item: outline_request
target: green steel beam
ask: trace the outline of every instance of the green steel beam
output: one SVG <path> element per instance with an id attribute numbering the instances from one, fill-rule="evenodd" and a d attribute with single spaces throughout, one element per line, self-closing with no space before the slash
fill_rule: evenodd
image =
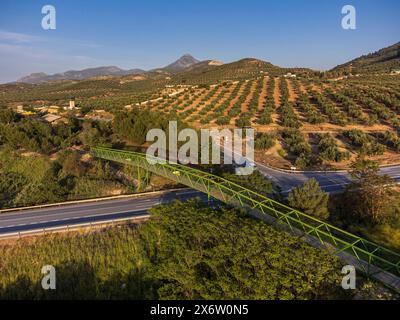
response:
<path id="1" fill-rule="evenodd" d="M 228 204 L 257 210 L 263 214 L 274 217 L 278 223 L 286 225 L 292 230 L 299 230 L 305 235 L 311 235 L 323 245 L 328 243 L 336 248 L 336 253 L 347 252 L 361 262 L 367 263 L 366 274 L 370 275 L 370 266 L 375 266 L 381 270 L 400 276 L 400 254 L 327 223 L 294 209 L 223 178 L 186 166 L 178 164 L 150 164 L 147 159 L 146 154 L 101 147 L 95 147 L 90 151 L 95 157 L 139 167 L 207 194 Z"/>

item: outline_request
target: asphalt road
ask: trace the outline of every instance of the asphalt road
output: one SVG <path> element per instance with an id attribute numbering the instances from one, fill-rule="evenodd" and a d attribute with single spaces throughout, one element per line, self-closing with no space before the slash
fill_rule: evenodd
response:
<path id="1" fill-rule="evenodd" d="M 168 203 L 175 199 L 184 200 L 191 198 L 198 197 L 203 201 L 207 201 L 206 195 L 194 190 L 182 189 L 184 190 L 169 192 L 159 196 L 150 195 L 146 197 L 108 200 L 90 203 L 68 205 L 57 207 L 52 207 L 12 212 L 0 214 L 0 235 L 10 233 L 34 230 L 53 227 L 70 226 L 91 222 L 108 221 L 121 218 L 145 216 L 150 208 L 156 205 L 164 203 Z M 216 204 L 215 200 L 210 204 Z"/>
<path id="2" fill-rule="evenodd" d="M 346 172 L 303 172 L 287 172 L 273 169 L 255 161 L 256 169 L 269 179 L 282 188 L 282 192 L 285 196 L 294 188 L 305 183 L 307 181 L 312 178 L 316 179 L 323 190 L 329 193 L 337 193 L 342 192 L 351 181 L 350 175 Z M 400 165 L 395 165 L 393 166 L 382 167 L 380 171 L 381 175 L 386 174 L 393 178 L 398 183 L 400 183 Z M 238 153 L 234 152 L 241 162 L 252 162 Z M 232 154 L 232 150 L 228 148 L 226 149 Z M 230 159 L 229 155 L 227 159 Z"/>
<path id="3" fill-rule="evenodd" d="M 330 193 L 337 193 L 343 191 L 346 185 L 350 183 L 351 179 L 349 173 L 339 172 L 317 172 L 295 173 L 288 173 L 272 169 L 257 162 L 257 169 L 282 188 L 284 194 L 286 194 L 293 188 L 302 184 L 311 178 L 315 178 L 319 183 L 323 190 Z M 400 183 L 400 166 L 381 167 L 380 174 L 387 174 L 393 178 L 398 183 Z"/>

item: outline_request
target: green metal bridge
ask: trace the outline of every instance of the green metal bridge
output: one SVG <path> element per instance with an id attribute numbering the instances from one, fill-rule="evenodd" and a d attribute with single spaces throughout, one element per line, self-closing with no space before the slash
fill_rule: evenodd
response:
<path id="1" fill-rule="evenodd" d="M 290 231 L 315 247 L 327 248 L 347 262 L 360 270 L 367 275 L 379 280 L 395 289 L 400 291 L 400 254 L 395 252 L 308 215 L 287 206 L 223 178 L 192 168 L 178 164 L 149 164 L 145 154 L 102 147 L 96 147 L 91 150 L 93 156 L 104 159 L 134 166 L 190 187 L 230 205 L 242 207 L 250 209 L 250 214 L 280 228 Z"/>

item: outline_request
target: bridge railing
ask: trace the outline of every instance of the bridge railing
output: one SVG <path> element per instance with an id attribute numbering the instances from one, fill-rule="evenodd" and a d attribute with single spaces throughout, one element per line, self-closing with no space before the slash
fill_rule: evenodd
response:
<path id="1" fill-rule="evenodd" d="M 316 218 L 301 212 L 221 177 L 213 175 L 203 171 L 179 164 L 150 164 L 145 154 L 141 153 L 97 147 L 91 151 L 94 156 L 105 159 L 139 167 L 205 193 L 228 204 L 250 208 L 274 218 L 276 223 L 282 224 L 291 230 L 306 236 L 312 236 L 323 245 L 328 244 L 335 247 L 338 253 L 345 252 L 350 254 L 363 263 L 364 272 L 369 275 L 376 271 L 372 266 L 400 276 L 400 254 L 327 223 Z"/>

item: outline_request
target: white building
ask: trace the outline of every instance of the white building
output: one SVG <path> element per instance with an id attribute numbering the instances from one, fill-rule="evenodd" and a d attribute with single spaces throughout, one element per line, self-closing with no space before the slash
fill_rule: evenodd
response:
<path id="1" fill-rule="evenodd" d="M 287 78 L 296 78 L 297 77 L 296 74 L 293 74 L 289 72 L 290 73 L 285 74 L 284 77 Z"/>

